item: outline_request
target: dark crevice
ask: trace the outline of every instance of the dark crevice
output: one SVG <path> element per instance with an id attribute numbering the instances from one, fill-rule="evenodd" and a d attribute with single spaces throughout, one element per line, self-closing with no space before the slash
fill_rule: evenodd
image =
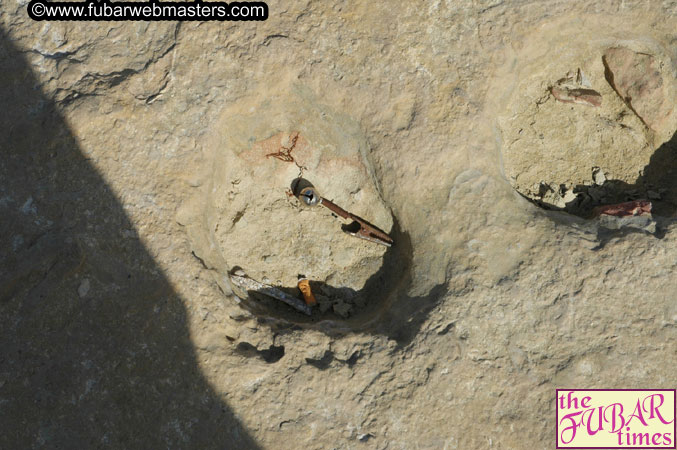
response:
<path id="1" fill-rule="evenodd" d="M 336 358 L 334 353 L 328 349 L 324 354 L 322 358 L 316 359 L 310 358 L 306 358 L 306 362 L 310 365 L 317 368 L 317 369 L 324 370 L 330 367 L 332 362 L 335 361 L 346 364 L 349 368 L 353 368 L 357 362 L 361 355 L 361 351 L 355 351 L 347 360 L 343 360 Z"/>
<path id="2" fill-rule="evenodd" d="M 203 267 L 204 268 L 208 270 L 210 269 L 202 258 L 197 255 L 194 251 L 191 251 L 191 255 L 199 261 Z"/>

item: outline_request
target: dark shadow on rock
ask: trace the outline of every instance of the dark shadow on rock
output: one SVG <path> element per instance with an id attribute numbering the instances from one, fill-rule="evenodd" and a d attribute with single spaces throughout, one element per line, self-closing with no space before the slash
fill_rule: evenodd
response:
<path id="1" fill-rule="evenodd" d="M 78 144 L 53 103 L 42 94 L 27 62 L 0 30 L 0 59 L 3 68 L 0 79 L 0 338 L 0 449 L 59 448 L 149 448 L 243 449 L 258 448 L 226 404 L 209 385 L 200 370 L 189 334 L 185 306 L 135 235 L 134 228 L 114 194 L 80 150 Z M 274 359 L 280 356 L 280 349 L 272 349 L 264 358 Z"/>
<path id="2" fill-rule="evenodd" d="M 651 199 L 654 207 L 653 211 L 657 215 L 665 217 L 673 217 L 677 211 L 677 131 L 670 140 L 659 147 L 652 156 L 648 165 L 644 168 L 643 172 L 634 185 L 635 189 L 655 192 L 660 194 L 660 199 Z"/>
<path id="3" fill-rule="evenodd" d="M 609 179 L 600 184 L 588 185 L 579 185 L 573 188 L 573 193 L 577 195 L 576 199 L 568 202 L 564 208 L 560 208 L 522 196 L 528 200 L 547 210 L 563 211 L 585 219 L 591 219 L 597 216 L 595 210 L 601 206 L 612 205 L 634 201 L 646 201 L 651 202 L 653 215 L 656 223 L 656 231 L 651 233 L 657 237 L 662 238 L 665 234 L 665 227 L 674 222 L 677 211 L 677 131 L 670 140 L 662 144 L 653 154 L 649 162 L 643 169 L 634 183 L 627 183 L 620 180 Z M 631 226 L 627 227 L 619 223 L 619 229 L 600 229 L 598 238 L 602 242 L 606 242 L 612 239 L 636 232 L 645 233 L 646 229 Z"/>
<path id="4" fill-rule="evenodd" d="M 237 353 L 243 356 L 249 357 L 258 356 L 267 363 L 276 363 L 284 357 L 285 353 L 285 347 L 272 345 L 267 349 L 259 350 L 252 345 L 246 342 L 240 342 L 236 348 Z"/>
<path id="5" fill-rule="evenodd" d="M 342 286 L 335 286 L 315 280 L 309 280 L 312 291 L 318 298 L 325 297 L 336 302 L 347 301 L 352 304 L 359 303 L 347 318 L 333 312 L 332 308 L 322 313 L 317 306 L 313 308 L 312 316 L 308 317 L 281 301 L 253 290 L 247 292 L 248 298 L 243 299 L 243 305 L 260 319 L 259 321 L 267 323 L 279 331 L 294 329 L 298 326 L 322 330 L 331 335 L 341 335 L 348 331 L 363 330 L 372 320 L 376 318 L 384 305 L 395 291 L 402 288 L 404 282 L 409 280 L 412 250 L 408 235 L 400 231 L 398 222 L 394 219 L 394 224 L 390 234 L 395 241 L 395 245 L 387 249 L 384 255 L 382 264 L 378 271 L 369 278 L 362 289 L 358 290 Z M 275 288 L 299 299 L 303 298 L 297 286 L 274 286 Z M 337 219 L 336 233 L 341 233 L 340 223 Z M 246 273 L 246 268 L 236 266 L 232 270 L 243 269 Z M 374 243 L 368 245 L 380 245 Z"/>
<path id="6" fill-rule="evenodd" d="M 310 281 L 311 288 L 316 297 L 324 296 L 338 303 L 347 301 L 354 305 L 347 317 L 338 314 L 331 308 L 323 313 L 317 306 L 313 308 L 312 316 L 308 317 L 280 301 L 252 290 L 247 292 L 249 298 L 243 299 L 243 305 L 258 317 L 259 321 L 272 327 L 276 333 L 281 334 L 301 328 L 315 329 L 336 337 L 356 332 L 384 335 L 397 341 L 399 345 L 406 345 L 413 339 L 433 308 L 446 293 L 446 285 L 442 284 L 435 287 L 425 296 L 411 297 L 406 294 L 412 283 L 412 261 L 413 249 L 409 235 L 401 230 L 397 220 L 393 217 L 393 228 L 389 233 L 395 244 L 387 249 L 383 257 L 383 262 L 378 271 L 369 278 L 362 289 L 358 290 L 340 286 L 334 286 L 318 281 Z M 290 295 L 302 298 L 301 294 L 297 287 L 274 286 L 278 289 Z M 341 231 L 337 221 L 337 233 Z"/>
<path id="7" fill-rule="evenodd" d="M 634 183 L 628 183 L 615 179 L 606 180 L 603 184 L 590 186 L 579 185 L 574 188 L 574 192 L 581 195 L 583 202 L 579 200 L 567 203 L 565 211 L 584 217 L 591 217 L 595 207 L 637 200 L 646 200 L 652 203 L 652 213 L 664 217 L 673 217 L 677 211 L 677 131 L 670 140 L 662 144 L 652 155 L 648 164 L 644 167 Z"/>

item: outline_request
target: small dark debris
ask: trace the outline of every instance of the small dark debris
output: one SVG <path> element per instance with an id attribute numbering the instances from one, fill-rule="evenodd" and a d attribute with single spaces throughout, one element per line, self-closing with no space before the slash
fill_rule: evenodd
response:
<path id="1" fill-rule="evenodd" d="M 259 352 L 263 358 L 265 362 L 270 363 L 274 363 L 280 360 L 285 354 L 285 350 L 284 346 L 276 346 L 272 345 L 269 349 L 263 350 Z"/>
<path id="2" fill-rule="evenodd" d="M 355 351 L 346 362 L 349 368 L 352 368 L 357 362 L 361 355 L 360 351 Z"/>
<path id="3" fill-rule="evenodd" d="M 254 346 L 247 342 L 241 342 L 236 346 L 236 351 L 243 356 L 250 357 L 257 356 L 263 359 L 267 363 L 276 363 L 284 356 L 285 352 L 284 346 L 279 346 L 271 345 L 268 349 L 258 350 Z"/>
<path id="4" fill-rule="evenodd" d="M 327 350 L 321 359 L 306 358 L 306 362 L 319 370 L 323 370 L 327 369 L 330 365 L 334 358 L 334 352 Z"/>

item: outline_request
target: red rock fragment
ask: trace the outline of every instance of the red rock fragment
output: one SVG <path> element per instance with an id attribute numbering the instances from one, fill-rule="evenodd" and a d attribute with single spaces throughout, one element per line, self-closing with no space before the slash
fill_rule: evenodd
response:
<path id="1" fill-rule="evenodd" d="M 585 78 L 580 68 L 575 72 L 568 72 L 566 76 L 558 80 L 554 85 L 549 88 L 550 92 L 556 100 L 561 102 L 578 104 L 596 107 L 600 107 L 602 103 L 602 96 L 596 91 L 590 88 L 589 82 Z"/>
<path id="2" fill-rule="evenodd" d="M 572 103 L 585 105 L 587 106 L 600 107 L 602 103 L 602 98 L 599 93 L 591 89 L 576 88 L 574 89 L 570 88 L 553 86 L 550 89 L 551 94 L 559 101 L 566 103 Z"/>
<path id="3" fill-rule="evenodd" d="M 602 60 L 605 67 L 605 76 L 610 85 L 640 119 L 649 127 L 657 132 L 665 125 L 672 113 L 674 106 L 674 99 L 666 98 L 663 79 L 661 72 L 661 63 L 654 56 L 643 53 L 636 52 L 624 47 L 616 47 L 607 49 L 603 56 Z"/>
<path id="4" fill-rule="evenodd" d="M 593 210 L 595 216 L 606 215 L 619 217 L 636 216 L 651 216 L 652 202 L 641 200 L 639 201 L 631 201 L 617 204 L 600 206 Z"/>

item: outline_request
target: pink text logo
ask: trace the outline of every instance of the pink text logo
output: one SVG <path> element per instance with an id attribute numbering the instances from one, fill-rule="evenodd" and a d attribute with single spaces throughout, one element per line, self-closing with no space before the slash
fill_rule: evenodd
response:
<path id="1" fill-rule="evenodd" d="M 557 389 L 556 412 L 557 449 L 573 448 L 580 449 L 608 449 L 612 448 L 633 449 L 651 448 L 664 449 L 677 449 L 675 435 L 677 431 L 675 417 L 676 391 L 672 389 L 643 390 L 627 389 L 614 390 L 602 389 L 579 390 L 575 389 Z"/>

